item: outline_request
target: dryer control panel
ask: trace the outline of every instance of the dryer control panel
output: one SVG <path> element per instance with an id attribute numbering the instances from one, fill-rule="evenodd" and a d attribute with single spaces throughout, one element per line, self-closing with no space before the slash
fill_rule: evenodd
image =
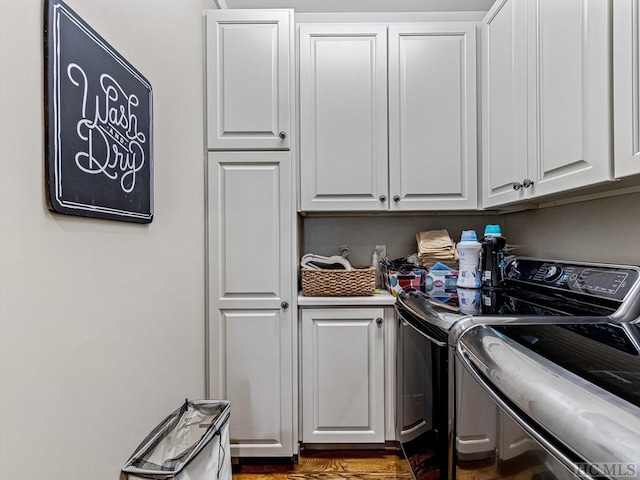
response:
<path id="1" fill-rule="evenodd" d="M 517 257 L 508 263 L 505 269 L 505 277 L 508 282 L 524 283 L 541 288 L 557 289 L 585 295 L 599 297 L 616 300 L 622 302 L 640 279 L 640 271 L 639 267 L 599 264 L 573 263 L 568 262 L 536 259 L 524 257 Z"/>

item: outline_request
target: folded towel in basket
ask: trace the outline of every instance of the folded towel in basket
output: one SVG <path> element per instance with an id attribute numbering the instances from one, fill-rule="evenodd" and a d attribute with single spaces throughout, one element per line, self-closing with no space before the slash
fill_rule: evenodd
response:
<path id="1" fill-rule="evenodd" d="M 342 256 L 336 255 L 328 257 L 310 253 L 303 256 L 300 263 L 302 268 L 321 269 L 333 269 L 352 270 L 353 268 L 348 260 Z"/>

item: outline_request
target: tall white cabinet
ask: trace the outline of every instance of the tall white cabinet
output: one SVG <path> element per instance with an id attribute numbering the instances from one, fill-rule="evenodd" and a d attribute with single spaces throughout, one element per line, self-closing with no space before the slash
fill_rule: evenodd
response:
<path id="1" fill-rule="evenodd" d="M 301 211 L 402 211 L 474 209 L 477 205 L 476 102 L 476 56 L 474 23 L 384 24 L 310 24 L 300 26 L 300 143 Z"/>
<path id="2" fill-rule="evenodd" d="M 486 16 L 483 24 L 484 66 L 483 99 L 483 207 L 496 206 L 522 199 L 534 198 L 612 180 L 610 76 L 610 50 L 611 19 L 607 0 L 498 0 Z"/>
<path id="3" fill-rule="evenodd" d="M 215 10 L 206 13 L 207 105 L 208 145 L 207 176 L 207 254 L 208 264 L 207 385 L 209 398 L 230 400 L 232 408 L 230 431 L 231 454 L 243 457 L 291 457 L 297 453 L 297 403 L 295 379 L 297 375 L 296 270 L 292 262 L 296 244 L 294 172 L 288 133 L 283 140 L 277 135 L 279 129 L 288 129 L 292 99 L 292 11 Z"/>

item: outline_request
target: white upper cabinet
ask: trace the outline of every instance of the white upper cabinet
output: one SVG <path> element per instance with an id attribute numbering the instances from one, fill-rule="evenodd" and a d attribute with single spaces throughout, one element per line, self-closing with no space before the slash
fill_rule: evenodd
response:
<path id="1" fill-rule="evenodd" d="M 473 209 L 477 207 L 476 70 L 476 42 L 475 23 L 417 23 L 389 25 L 389 184 L 390 210 L 416 210 Z"/>
<path id="2" fill-rule="evenodd" d="M 301 211 L 406 211 L 472 209 L 477 208 L 476 93 L 475 24 L 450 23 L 408 24 L 362 24 L 300 25 L 300 143 Z"/>
<path id="3" fill-rule="evenodd" d="M 484 89 L 484 165 L 483 206 L 488 207 L 512 202 L 522 198 L 533 198 L 605 182 L 612 179 L 610 76 L 610 15 L 607 0 L 498 0 L 484 19 L 486 36 L 484 58 L 486 63 Z M 526 120 L 522 119 L 520 111 L 524 106 L 522 94 L 526 95 Z M 509 183 L 516 193 L 508 192 Z"/>
<path id="4" fill-rule="evenodd" d="M 291 128 L 291 60 L 293 56 L 293 10 L 208 10 L 206 15 L 207 127 L 207 145 L 210 150 L 290 149 Z"/>
<path id="5" fill-rule="evenodd" d="M 301 210 L 387 210 L 387 100 L 386 25 L 338 25 L 300 25 L 300 84 Z"/>
<path id="6" fill-rule="evenodd" d="M 616 0 L 613 5 L 614 19 L 613 51 L 614 55 L 614 131 L 615 177 L 621 177 L 640 173 L 640 80 L 639 76 L 640 60 L 640 39 L 639 35 L 640 15 L 640 6 L 638 0 Z"/>
<path id="7" fill-rule="evenodd" d="M 607 0 L 526 0 L 529 38 L 528 71 L 536 74 L 529 77 L 529 125 L 537 127 L 529 129 L 529 144 L 533 147 L 530 155 L 534 160 L 528 173 L 533 181 L 532 195 L 543 195 L 612 180 L 611 149 L 610 14 Z"/>
<path id="8" fill-rule="evenodd" d="M 525 189 L 513 189 L 514 182 L 522 182 L 527 176 L 527 128 L 526 63 L 525 50 L 526 44 L 525 11 L 524 4 L 515 0 L 498 0 L 483 22 L 482 30 L 483 56 L 482 128 L 483 134 L 483 207 L 492 206 L 516 201 L 525 197 Z"/>

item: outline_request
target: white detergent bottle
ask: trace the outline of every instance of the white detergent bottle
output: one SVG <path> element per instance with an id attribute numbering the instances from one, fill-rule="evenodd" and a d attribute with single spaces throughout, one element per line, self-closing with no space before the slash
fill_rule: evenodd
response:
<path id="1" fill-rule="evenodd" d="M 480 288 L 481 284 L 479 269 L 481 245 L 474 230 L 466 230 L 462 232 L 461 239 L 457 246 L 459 258 L 459 272 L 457 282 L 457 287 L 476 288 Z"/>

